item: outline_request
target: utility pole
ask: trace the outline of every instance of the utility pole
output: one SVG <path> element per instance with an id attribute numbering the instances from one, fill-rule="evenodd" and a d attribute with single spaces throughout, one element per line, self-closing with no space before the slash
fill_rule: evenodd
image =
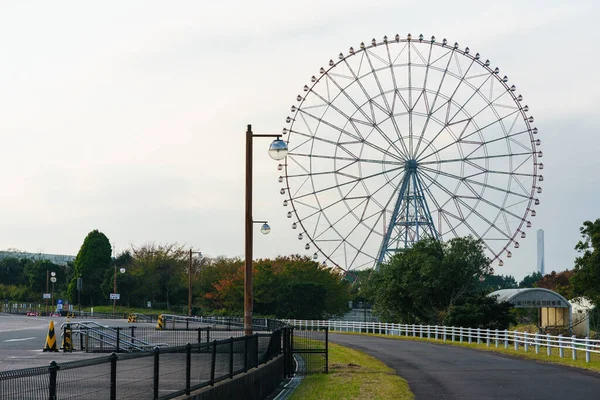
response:
<path id="1" fill-rule="evenodd" d="M 46 281 L 46 292 L 44 293 L 49 293 L 49 272 L 47 268 Z M 46 296 L 45 301 L 45 313 L 47 316 L 48 312 L 48 299 Z"/>
<path id="2" fill-rule="evenodd" d="M 189 257 L 188 276 L 188 317 L 192 317 L 192 282 L 191 278 L 192 274 L 192 250 L 190 247 L 189 253 Z"/>

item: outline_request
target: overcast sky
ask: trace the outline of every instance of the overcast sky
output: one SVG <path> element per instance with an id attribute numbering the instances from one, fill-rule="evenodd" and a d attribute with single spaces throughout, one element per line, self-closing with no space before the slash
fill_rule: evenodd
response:
<path id="1" fill-rule="evenodd" d="M 252 124 L 256 133 L 280 132 L 297 94 L 328 60 L 365 40 L 408 33 L 447 38 L 482 54 L 500 68 L 518 88 L 536 119 L 544 155 L 544 190 L 529 236 L 497 272 L 522 277 L 536 268 L 536 228 L 545 229 L 547 271 L 572 268 L 581 222 L 599 218 L 600 125 L 598 119 L 600 76 L 597 72 L 600 10 L 597 1 L 431 1 L 427 2 L 371 1 L 358 5 L 348 1 L 295 1 L 160 2 L 156 1 L 50 2 L 0 2 L 0 132 L 2 136 L 0 168 L 3 190 L 0 199 L 0 249 L 13 248 L 33 252 L 76 254 L 86 234 L 95 228 L 105 233 L 119 252 L 132 244 L 179 242 L 210 255 L 242 256 L 244 240 L 244 152 L 246 124 Z M 254 139 L 254 219 L 268 219 L 273 230 L 268 237 L 255 233 L 255 258 L 306 252 L 285 215 L 276 165 L 267 155 L 268 139 Z"/>

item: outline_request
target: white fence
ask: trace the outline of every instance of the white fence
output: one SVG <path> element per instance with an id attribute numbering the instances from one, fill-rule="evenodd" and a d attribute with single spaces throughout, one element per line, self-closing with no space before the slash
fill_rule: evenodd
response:
<path id="1" fill-rule="evenodd" d="M 425 338 L 464 343 L 486 343 L 488 348 L 493 345 L 497 348 L 503 345 L 506 349 L 513 345 L 516 351 L 522 347 L 526 353 L 532 348 L 539 354 L 540 348 L 544 348 L 549 357 L 552 353 L 552 348 L 558 348 L 560 358 L 565 357 L 565 350 L 570 351 L 572 359 L 576 360 L 579 354 L 584 353 L 586 362 L 591 362 L 591 353 L 600 353 L 600 340 L 592 340 L 587 337 L 583 339 L 575 336 L 568 336 L 521 332 L 517 331 L 439 326 L 398 324 L 388 323 L 324 320 L 285 320 L 291 325 L 303 328 L 312 328 L 327 327 L 330 332 L 346 332 L 367 333 L 387 335 Z"/>

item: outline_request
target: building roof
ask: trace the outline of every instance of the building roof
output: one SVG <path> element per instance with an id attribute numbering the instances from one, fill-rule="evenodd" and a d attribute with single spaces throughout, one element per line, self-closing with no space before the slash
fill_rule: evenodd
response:
<path id="1" fill-rule="evenodd" d="M 507 301 L 515 307 L 524 308 L 539 308 L 543 307 L 556 308 L 571 308 L 571 305 L 564 297 L 557 293 L 548 289 L 540 288 L 524 288 L 520 289 L 505 289 L 494 291 L 487 296 L 497 296 L 497 301 L 500 302 Z"/>

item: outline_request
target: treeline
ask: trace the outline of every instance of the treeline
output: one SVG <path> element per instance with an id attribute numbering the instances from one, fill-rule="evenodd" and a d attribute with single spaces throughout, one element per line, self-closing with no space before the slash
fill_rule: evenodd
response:
<path id="1" fill-rule="evenodd" d="M 73 263 L 61 266 L 49 262 L 14 258 L 0 259 L 0 297 L 13 301 L 42 303 L 42 293 L 46 292 L 46 271 L 56 272 L 57 281 L 54 286 L 55 298 L 67 299 L 70 304 L 78 304 L 79 293 L 83 307 L 113 304 L 109 298 L 114 289 L 116 279 L 116 292 L 120 294 L 119 306 L 146 308 L 149 303 L 152 307 L 187 313 L 188 301 L 188 278 L 191 269 L 191 279 L 194 315 L 208 314 L 243 315 L 244 299 L 244 263 L 242 259 L 230 258 L 209 259 L 176 244 L 162 245 L 151 244 L 131 248 L 112 258 L 109 239 L 96 229 L 87 235 Z M 342 275 L 305 257 L 290 256 L 254 261 L 253 266 L 253 283 L 254 313 L 258 315 L 285 318 L 320 319 L 342 314 L 347 311 L 350 294 L 350 285 Z M 78 276 L 83 280 L 82 292 L 78 293 L 77 284 Z"/>

